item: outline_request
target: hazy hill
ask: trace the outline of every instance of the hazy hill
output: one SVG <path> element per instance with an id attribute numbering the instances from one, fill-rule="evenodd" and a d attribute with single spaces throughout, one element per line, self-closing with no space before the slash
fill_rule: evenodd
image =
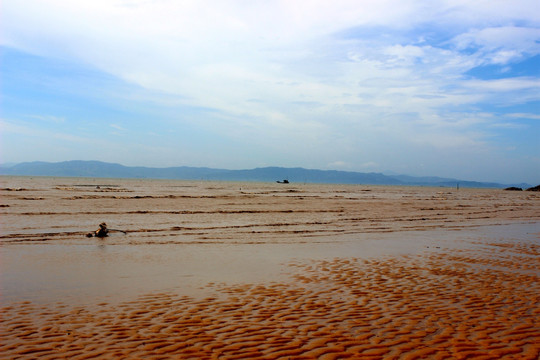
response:
<path id="1" fill-rule="evenodd" d="M 201 167 L 171 167 L 165 168 L 129 167 L 118 164 L 95 161 L 67 161 L 58 163 L 40 162 L 34 162 L 22 163 L 7 167 L 0 167 L 0 174 L 7 175 L 78 177 L 138 178 L 200 180 L 253 181 L 272 182 L 279 180 L 287 179 L 292 183 L 331 183 L 354 184 L 403 185 L 447 186 L 456 187 L 458 183 L 462 187 L 491 187 L 500 188 L 510 186 L 494 183 L 477 182 L 435 177 L 416 177 L 404 175 L 386 175 L 379 173 L 365 173 L 330 170 L 319 170 L 299 168 L 268 167 L 245 170 L 236 170 L 216 169 Z M 511 185 L 525 188 L 531 186 L 527 184 L 509 184 Z"/>

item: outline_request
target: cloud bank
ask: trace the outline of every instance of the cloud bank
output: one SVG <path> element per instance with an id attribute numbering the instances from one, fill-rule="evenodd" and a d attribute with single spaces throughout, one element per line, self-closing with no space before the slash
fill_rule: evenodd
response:
<path id="1" fill-rule="evenodd" d="M 129 164 L 144 160 L 146 165 L 204 165 L 237 168 L 273 165 L 377 171 L 388 170 L 423 175 L 460 176 L 477 180 L 539 180 L 531 174 L 540 172 L 540 148 L 533 143 L 533 134 L 540 135 L 537 118 L 540 100 L 539 73 L 533 69 L 540 63 L 540 8 L 535 1 L 418 1 L 412 0 L 344 1 L 94 1 L 27 0 L 2 3 L 1 45 L 6 48 L 61 63 L 74 64 L 106 75 L 119 82 L 110 88 L 100 82 L 96 90 L 111 94 L 112 102 L 145 104 L 159 110 L 128 122 L 108 120 L 107 127 L 121 137 L 129 149 L 144 139 L 145 155 L 132 158 L 104 142 L 119 158 L 114 160 Z M 76 131 L 82 127 L 77 114 L 49 113 L 34 116 L 66 119 L 55 131 Z M 192 141 L 184 147 L 166 136 L 188 131 Z M 19 116 L 3 120 L 7 124 L 31 127 L 35 121 Z M 182 154 L 181 164 L 170 153 Z M 77 124 L 72 130 L 65 123 Z M 501 176 L 500 164 L 506 165 Z"/>

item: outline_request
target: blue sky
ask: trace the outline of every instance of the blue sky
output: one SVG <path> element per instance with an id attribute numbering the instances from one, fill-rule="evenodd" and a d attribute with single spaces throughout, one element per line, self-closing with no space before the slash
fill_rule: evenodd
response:
<path id="1" fill-rule="evenodd" d="M 540 8 L 536 0 L 490 1 L 341 0 L 327 1 L 251 1 L 95 0 L 91 1 L 25 0 L 1 2 L 0 17 L 0 137 L 0 162 L 98 160 L 141 166 L 202 166 L 233 169 L 277 166 L 442 176 L 481 181 L 540 184 Z"/>

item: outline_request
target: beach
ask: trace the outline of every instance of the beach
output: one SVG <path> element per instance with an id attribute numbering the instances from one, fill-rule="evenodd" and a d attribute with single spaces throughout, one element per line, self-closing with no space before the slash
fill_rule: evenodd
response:
<path id="1" fill-rule="evenodd" d="M 33 177 L 5 177 L 0 177 L 0 271 L 0 359 L 80 359 L 103 358 L 150 359 L 412 359 L 419 358 L 538 359 L 540 352 L 540 193 L 484 189 L 318 184 L 290 184 L 160 180 Z M 107 238 L 85 237 L 103 222 L 115 230 Z"/>

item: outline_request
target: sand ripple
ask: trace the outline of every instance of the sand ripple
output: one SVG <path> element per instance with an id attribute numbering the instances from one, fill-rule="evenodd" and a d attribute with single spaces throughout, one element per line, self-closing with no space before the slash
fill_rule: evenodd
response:
<path id="1" fill-rule="evenodd" d="M 46 305 L 28 302 L 10 304 L 1 308 L 0 357 L 6 359 L 54 359 L 59 358 L 82 359 L 102 358 L 157 359 L 245 359 L 250 358 L 273 359 L 417 359 L 421 358 L 454 359 L 537 359 L 540 354 L 540 297 L 539 272 L 540 247 L 536 243 L 512 242 L 483 243 L 473 249 L 435 249 L 421 254 L 371 259 L 343 258 L 321 261 L 296 261 L 287 265 L 293 282 L 230 285 L 210 282 L 206 287 L 215 295 L 199 299 L 168 292 L 147 294 L 130 301 L 115 304 L 104 302 L 86 308 L 59 303 Z"/>

